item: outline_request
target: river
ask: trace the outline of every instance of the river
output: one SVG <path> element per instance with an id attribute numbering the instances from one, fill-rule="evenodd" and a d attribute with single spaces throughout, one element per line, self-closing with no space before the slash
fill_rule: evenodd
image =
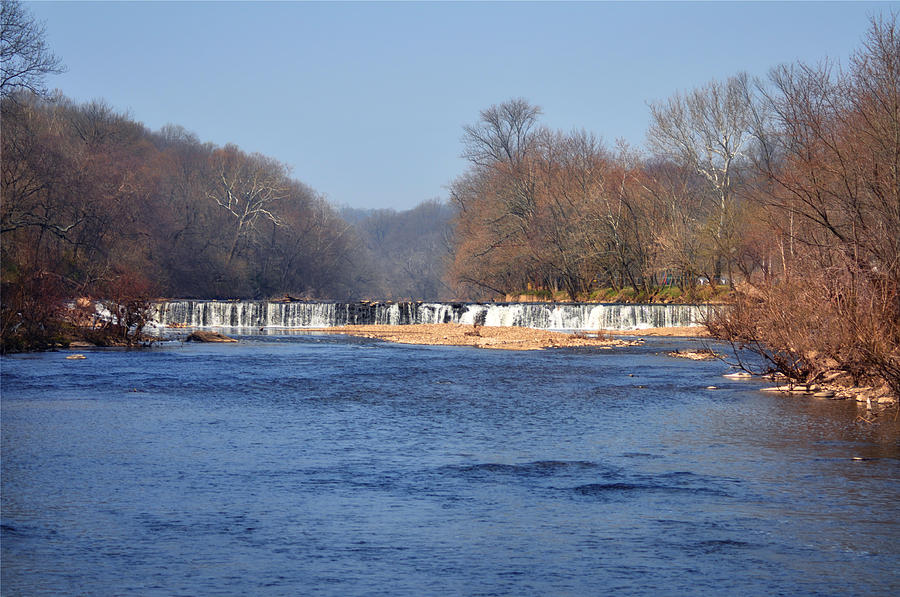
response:
<path id="1" fill-rule="evenodd" d="M 866 410 L 852 402 L 778 396 L 759 392 L 760 382 L 727 380 L 723 363 L 683 361 L 664 353 L 697 344 L 687 339 L 650 339 L 642 346 L 611 350 L 563 349 L 521 353 L 456 347 L 403 346 L 346 337 L 275 334 L 246 336 L 237 345 L 168 344 L 143 351 L 87 349 L 84 360 L 66 360 L 67 351 L 2 357 L 2 593 L 13 595 L 622 595 L 720 594 L 891 595 L 900 592 L 900 429 L 892 411 L 870 424 L 856 421 Z"/>

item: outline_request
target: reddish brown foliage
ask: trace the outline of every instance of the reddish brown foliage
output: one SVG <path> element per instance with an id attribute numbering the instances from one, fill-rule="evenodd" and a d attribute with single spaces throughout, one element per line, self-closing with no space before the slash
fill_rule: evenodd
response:
<path id="1" fill-rule="evenodd" d="M 789 242 L 783 275 L 762 285 L 754 295 L 741 297 L 734 309 L 709 326 L 713 334 L 741 345 L 748 345 L 768 359 L 775 368 L 800 381 L 813 381 L 830 369 L 842 370 L 855 382 L 888 383 L 894 394 L 900 396 L 900 157 L 900 40 L 895 19 L 874 21 L 863 48 L 853 58 L 849 71 L 834 73 L 827 67 L 799 66 L 778 68 L 773 75 L 775 90 L 766 94 L 758 112 L 767 111 L 770 117 L 760 120 L 761 164 L 770 191 L 759 196 L 771 214 L 774 231 Z"/>

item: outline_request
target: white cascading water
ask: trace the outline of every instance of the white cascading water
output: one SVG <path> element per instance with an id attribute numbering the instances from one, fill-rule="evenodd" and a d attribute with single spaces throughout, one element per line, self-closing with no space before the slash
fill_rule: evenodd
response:
<path id="1" fill-rule="evenodd" d="M 488 326 L 517 326 L 544 329 L 575 330 L 628 330 L 649 328 L 700 325 L 710 307 L 702 305 L 633 304 L 592 304 L 506 303 L 501 304 L 400 302 L 396 303 L 330 303 L 308 302 L 226 301 L 185 301 L 158 302 L 154 307 L 153 323 L 160 326 L 186 327 L 301 328 L 331 327 L 350 324 L 388 324 L 393 325 L 443 323 L 480 324 Z"/>

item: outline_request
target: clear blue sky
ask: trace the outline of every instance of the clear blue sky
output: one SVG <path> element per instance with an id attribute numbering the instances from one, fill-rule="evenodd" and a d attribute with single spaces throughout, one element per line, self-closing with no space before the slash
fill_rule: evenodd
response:
<path id="1" fill-rule="evenodd" d="M 246 150 L 267 154 L 289 165 L 294 176 L 341 205 L 406 209 L 424 200 L 448 195 L 444 187 L 467 167 L 459 157 L 462 125 L 475 122 L 481 109 L 516 96 L 543 107 L 545 124 L 560 129 L 586 128 L 611 143 L 618 137 L 643 146 L 648 119 L 647 102 L 741 71 L 762 76 L 775 64 L 800 60 L 815 62 L 827 56 L 844 62 L 865 33 L 870 15 L 898 9 L 899 3 L 673 3 L 334 3 L 290 2 L 34 2 L 26 5 L 46 26 L 48 42 L 70 69 L 48 82 L 78 102 L 101 98 L 155 130 L 168 123 L 179 124 L 217 145 L 232 142 Z"/>

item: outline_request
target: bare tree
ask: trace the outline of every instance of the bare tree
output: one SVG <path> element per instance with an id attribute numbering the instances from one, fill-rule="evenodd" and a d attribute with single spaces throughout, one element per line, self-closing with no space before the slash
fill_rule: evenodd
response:
<path id="1" fill-rule="evenodd" d="M 643 187 L 649 199 L 652 223 L 652 264 L 656 274 L 662 276 L 666 283 L 675 283 L 688 293 L 692 293 L 698 277 L 710 269 L 705 265 L 701 230 L 706 203 L 701 187 L 704 183 L 694 169 L 666 159 L 649 162 L 643 165 Z"/>
<path id="2" fill-rule="evenodd" d="M 237 252 L 240 241 L 254 229 L 259 219 L 267 220 L 276 225 L 280 225 L 280 220 L 272 207 L 275 202 L 287 196 L 287 179 L 285 166 L 271 158 L 258 154 L 248 156 L 231 144 L 220 150 L 216 151 L 211 155 L 212 182 L 206 195 L 233 217 L 234 228 L 227 262 L 230 264 Z"/>
<path id="3" fill-rule="evenodd" d="M 19 91 L 29 91 L 45 97 L 49 94 L 44 85 L 45 75 L 66 72 L 60 59 L 51 52 L 44 41 L 45 32 L 43 23 L 35 20 L 22 6 L 18 0 L 1 0 L 0 5 L 0 97 L 6 98 Z"/>
<path id="4" fill-rule="evenodd" d="M 528 249 L 529 237 L 537 211 L 535 157 L 540 152 L 537 127 L 540 109 L 523 99 L 514 99 L 481 111 L 479 122 L 464 127 L 464 150 L 462 155 L 472 163 L 472 168 L 450 185 L 451 199 L 460 209 L 457 225 L 456 279 L 468 285 L 502 294 L 501 289 L 523 286 L 533 265 Z"/>
<path id="5" fill-rule="evenodd" d="M 774 279 L 751 292 L 739 293 L 734 315 L 724 316 L 710 328 L 714 335 L 750 347 L 795 380 L 806 382 L 843 372 L 853 384 L 886 384 L 895 395 L 900 395 L 900 162 L 900 38 L 896 15 L 874 19 L 860 49 L 853 54 L 846 70 L 827 62 L 815 66 L 799 63 L 772 70 L 770 88 L 757 85 L 759 95 L 754 106 L 754 134 L 759 145 L 759 164 L 768 184 L 757 190 L 765 208 L 773 214 L 773 229 L 787 235 L 793 248 L 784 268 L 799 275 L 792 279 Z"/>
<path id="6" fill-rule="evenodd" d="M 488 165 L 498 162 L 519 162 L 524 159 L 533 141 L 532 132 L 538 121 L 538 117 L 542 114 L 541 109 L 528 103 L 525 99 L 518 98 L 484 109 L 480 114 L 481 119 L 477 124 L 464 126 L 464 134 L 463 138 L 464 148 L 463 156 L 474 164 L 481 166 Z"/>
<path id="7" fill-rule="evenodd" d="M 736 169 L 741 159 L 746 157 L 751 139 L 749 132 L 751 121 L 750 107 L 746 100 L 747 76 L 741 73 L 722 83 L 714 80 L 686 94 L 678 93 L 668 100 L 651 104 L 652 123 L 648 135 L 651 147 L 662 155 L 669 156 L 692 168 L 705 179 L 716 201 L 716 217 L 712 225 L 713 239 L 718 249 L 715 277 L 721 274 L 722 260 L 729 256 L 734 230 L 729 227 L 736 186 Z"/>

